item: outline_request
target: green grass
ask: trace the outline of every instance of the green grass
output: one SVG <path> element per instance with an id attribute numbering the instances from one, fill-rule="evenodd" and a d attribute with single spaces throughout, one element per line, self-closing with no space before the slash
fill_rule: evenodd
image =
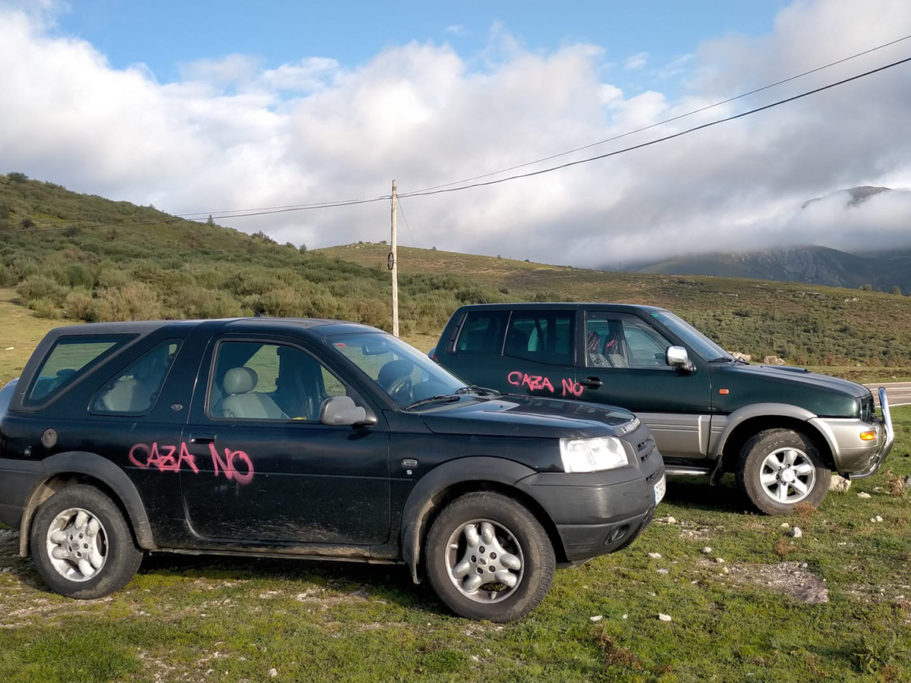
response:
<path id="1" fill-rule="evenodd" d="M 152 556 L 125 590 L 100 601 L 65 600 L 42 587 L 29 561 L 18 558 L 16 534 L 0 527 L 0 675 L 11 681 L 269 679 L 273 667 L 279 680 L 335 679 L 528 680 L 911 680 L 911 495 L 897 496 L 897 480 L 885 471 L 828 497 L 820 509 L 785 519 L 745 514 L 731 480 L 714 489 L 697 479 L 672 480 L 657 521 L 627 550 L 557 574 L 549 598 L 526 620 L 509 626 L 470 622 L 450 616 L 426 586 L 414 587 L 405 568 L 318 562 Z M 187 223 L 143 207 L 74 194 L 53 185 L 0 176 L 0 287 L 0 384 L 18 375 L 45 331 L 72 318 L 235 315 L 258 307 L 270 313 L 351 318 L 389 328 L 388 275 L 383 269 L 388 246 L 365 244 L 307 253 L 221 228 Z M 878 293 L 746 280 L 617 274 L 404 247 L 400 252 L 404 337 L 425 351 L 435 343 L 441 327 L 457 304 L 499 300 L 602 300 L 658 304 L 679 312 L 728 348 L 758 355 L 773 354 L 857 381 L 885 381 L 911 378 L 911 298 Z M 808 605 L 769 586 L 782 562 L 803 578 L 825 579 L 829 600 Z M 899 438 L 886 467 L 901 477 L 911 473 L 911 407 L 894 409 Z M 790 538 L 780 524 L 800 525 L 803 537 Z M 658 620 L 658 612 L 672 615 L 669 624 Z"/>
<path id="2" fill-rule="evenodd" d="M 331 679 L 384 681 L 420 677 L 436 680 L 725 680 L 911 680 L 911 494 L 895 495 L 886 472 L 855 482 L 848 493 L 831 493 L 819 510 L 789 517 L 766 517 L 745 513 L 731 481 L 715 488 L 695 479 L 673 479 L 658 518 L 629 549 L 556 574 L 552 591 L 539 608 L 523 621 L 505 626 L 453 618 L 425 586 L 413 587 L 404 568 L 333 563 L 157 555 L 146 559 L 138 576 L 123 590 L 107 599 L 84 602 L 69 600 L 44 590 L 29 562 L 15 556 L 13 534 L 0 531 L 0 674 L 12 681 L 267 679 L 273 667 L 281 680 Z M 806 604 L 767 585 L 782 562 L 811 577 L 826 581 L 828 603 Z M 911 473 L 911 407 L 895 409 L 898 440 L 885 468 L 902 477 Z M 802 528 L 802 538 L 790 538 L 782 523 Z M 658 613 L 670 614 L 672 622 L 658 621 Z"/>

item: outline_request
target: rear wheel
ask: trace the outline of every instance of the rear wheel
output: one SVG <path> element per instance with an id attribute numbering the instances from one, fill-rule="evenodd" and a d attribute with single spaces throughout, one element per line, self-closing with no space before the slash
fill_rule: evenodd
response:
<path id="1" fill-rule="evenodd" d="M 535 518 L 525 507 L 505 495 L 489 492 L 478 492 L 464 495 L 448 505 L 434 522 L 428 534 L 425 559 L 429 580 L 440 599 L 457 614 L 467 618 L 506 622 L 521 618 L 539 604 L 546 594 L 552 581 L 555 565 L 554 551 L 546 532 Z"/>
<path id="2" fill-rule="evenodd" d="M 817 507 L 827 494 L 831 479 L 831 471 L 824 465 L 816 445 L 805 435 L 790 429 L 771 429 L 759 432 L 746 443 L 741 451 L 737 479 L 738 483 L 754 506 L 765 514 L 776 515 L 792 513 L 797 505 L 804 503 Z"/>
<path id="3" fill-rule="evenodd" d="M 48 587 L 65 596 L 82 599 L 93 599 L 112 593 L 127 584 L 136 572 L 141 562 L 142 554 L 136 547 L 124 517 L 113 501 L 97 489 L 84 485 L 74 485 L 62 489 L 39 507 L 32 524 L 30 538 L 31 550 L 37 570 Z"/>

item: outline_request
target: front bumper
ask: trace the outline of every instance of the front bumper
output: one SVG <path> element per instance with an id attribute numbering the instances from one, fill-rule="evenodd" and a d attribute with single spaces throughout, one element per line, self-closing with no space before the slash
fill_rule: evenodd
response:
<path id="1" fill-rule="evenodd" d="M 823 433 L 832 452 L 836 471 L 841 475 L 850 479 L 858 479 L 868 477 L 876 473 L 884 462 L 894 443 L 894 432 L 888 400 L 885 388 L 879 388 L 879 395 L 882 417 L 879 421 L 873 424 L 854 419 L 816 418 L 809 421 Z M 866 443 L 859 438 L 861 432 L 876 430 L 876 438 Z"/>
<path id="2" fill-rule="evenodd" d="M 539 473 L 523 480 L 517 485 L 541 505 L 555 525 L 563 547 L 563 559 L 570 564 L 576 564 L 600 555 L 616 551 L 628 545 L 643 531 L 654 516 L 656 504 L 656 488 L 663 492 L 664 480 L 664 465 L 656 450 L 638 469 L 630 468 L 601 472 L 568 474 L 564 473 Z"/>

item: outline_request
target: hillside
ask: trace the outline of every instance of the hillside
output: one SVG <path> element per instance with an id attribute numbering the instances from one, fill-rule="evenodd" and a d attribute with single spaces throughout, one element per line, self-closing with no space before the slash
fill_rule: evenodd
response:
<path id="1" fill-rule="evenodd" d="M 388 245 L 360 244 L 301 252 L 292 245 L 278 245 L 264 235 L 247 235 L 232 229 L 186 221 L 146 207 L 73 193 L 58 186 L 12 174 L 0 177 L 0 287 L 15 289 L 17 302 L 46 320 L 114 320 L 138 318 L 222 317 L 239 315 L 314 316 L 345 318 L 390 329 L 390 277 L 385 267 Z M 613 273 L 406 247 L 399 252 L 401 330 L 405 338 L 433 340 L 455 308 L 464 303 L 518 300 L 603 300 L 658 304 L 679 312 L 727 348 L 759 356 L 776 354 L 795 364 L 911 366 L 911 298 L 874 292 L 736 279 Z"/>
<path id="2" fill-rule="evenodd" d="M 690 277 L 627 273 L 614 273 L 406 247 L 399 249 L 399 271 L 407 276 L 417 274 L 448 276 L 452 273 L 469 274 L 479 292 L 495 292 L 489 300 L 597 300 L 658 305 L 674 310 L 729 349 L 742 351 L 759 358 L 777 354 L 792 363 L 828 366 L 862 364 L 898 366 L 911 365 L 911 298 L 876 292 L 733 278 Z M 368 267 L 386 263 L 388 245 L 362 243 L 319 250 L 323 254 Z"/>
<path id="3" fill-rule="evenodd" d="M 911 249 L 863 254 L 853 254 L 820 246 L 808 246 L 752 252 L 703 254 L 666 260 L 643 268 L 640 272 L 659 274 L 698 275 L 729 277 L 740 277 L 780 281 L 800 282 L 852 288 L 868 285 L 882 291 L 890 291 L 896 287 L 906 294 L 911 292 Z"/>
<path id="4" fill-rule="evenodd" d="M 906 236 L 906 242 L 896 248 L 875 250 L 863 245 L 876 243 L 878 231 L 887 230 L 878 223 L 883 220 L 882 207 L 874 215 L 873 224 L 864 221 L 857 212 L 863 211 L 869 202 L 890 201 L 888 215 L 903 216 L 906 224 L 911 220 L 911 191 L 874 186 L 856 186 L 807 200 L 799 209 L 799 215 L 809 214 L 815 211 L 838 212 L 839 220 L 852 236 L 852 252 L 847 252 L 823 246 L 808 245 L 743 252 L 720 252 L 691 254 L 650 263 L 632 264 L 626 270 L 660 274 L 697 275 L 752 278 L 778 281 L 799 282 L 850 288 L 867 287 L 890 292 L 896 289 L 911 295 L 911 235 Z"/>

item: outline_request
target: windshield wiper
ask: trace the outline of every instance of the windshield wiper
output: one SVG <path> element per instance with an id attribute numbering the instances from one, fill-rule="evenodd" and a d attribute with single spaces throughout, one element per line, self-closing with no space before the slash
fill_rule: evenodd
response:
<path id="1" fill-rule="evenodd" d="M 498 396 L 502 393 L 494 389 L 482 387 L 477 385 L 467 385 L 455 391 L 455 395 L 462 395 L 472 393 L 482 397 L 493 396 Z"/>
<path id="2" fill-rule="evenodd" d="M 403 410 L 410 410 L 425 405 L 433 403 L 445 403 L 458 401 L 460 400 L 460 396 L 453 394 L 447 395 L 436 395 L 416 401 L 406 406 Z"/>

